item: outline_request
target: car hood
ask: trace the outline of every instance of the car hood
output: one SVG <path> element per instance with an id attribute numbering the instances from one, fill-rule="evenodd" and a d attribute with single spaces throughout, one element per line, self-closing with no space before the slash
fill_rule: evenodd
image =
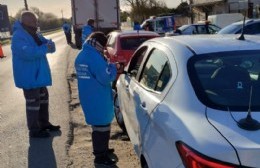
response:
<path id="1" fill-rule="evenodd" d="M 251 131 L 243 129 L 239 127 L 237 122 L 242 119 L 246 117 L 248 113 L 246 112 L 233 112 L 221 111 L 208 108 L 206 113 L 208 120 L 217 131 L 236 149 L 237 155 L 240 161 L 243 166 L 254 167 L 259 167 L 260 163 L 260 158 L 259 160 L 260 152 L 260 128 L 259 130 Z M 252 112 L 251 114 L 253 119 L 254 119 L 260 122 L 260 112 Z"/>

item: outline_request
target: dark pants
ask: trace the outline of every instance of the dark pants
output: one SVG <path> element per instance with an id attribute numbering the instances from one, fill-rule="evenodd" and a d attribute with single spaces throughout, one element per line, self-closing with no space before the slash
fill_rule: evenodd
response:
<path id="1" fill-rule="evenodd" d="M 48 91 L 46 87 L 41 87 L 43 88 L 27 89 L 23 89 L 24 93 L 24 96 L 26 100 L 26 109 L 27 125 L 30 132 L 36 132 L 40 130 L 42 128 L 50 125 L 49 120 L 49 109 L 48 111 L 49 105 L 49 96 Z"/>
<path id="2" fill-rule="evenodd" d="M 71 32 L 67 32 L 66 34 L 65 32 L 66 40 L 67 40 L 67 44 L 71 44 L 72 42 L 71 41 L 72 35 L 71 37 Z"/>
<path id="3" fill-rule="evenodd" d="M 92 126 L 92 138 L 93 150 L 93 154 L 96 156 L 105 155 L 109 148 L 109 144 L 110 134 L 111 127 L 110 125 L 106 125 L 104 126 Z"/>

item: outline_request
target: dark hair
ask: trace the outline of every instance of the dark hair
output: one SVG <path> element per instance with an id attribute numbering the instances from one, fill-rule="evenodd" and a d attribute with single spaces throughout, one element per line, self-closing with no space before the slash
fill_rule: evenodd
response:
<path id="1" fill-rule="evenodd" d="M 95 19 L 88 19 L 87 24 L 89 25 L 93 25 L 95 21 L 93 20 Z"/>
<path id="2" fill-rule="evenodd" d="M 96 39 L 96 41 L 100 43 L 103 47 L 106 46 L 107 41 L 107 37 L 106 36 L 103 32 L 97 31 L 98 32 L 94 32 L 90 34 L 88 38 Z"/>

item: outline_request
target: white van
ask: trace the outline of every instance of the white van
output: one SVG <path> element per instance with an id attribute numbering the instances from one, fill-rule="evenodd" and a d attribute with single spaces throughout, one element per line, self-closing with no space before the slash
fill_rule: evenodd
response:
<path id="1" fill-rule="evenodd" d="M 225 13 L 225 14 L 209 15 L 208 17 L 208 21 L 210 21 L 210 23 L 214 24 L 222 28 L 232 23 L 243 20 L 244 16 L 240 13 Z"/>

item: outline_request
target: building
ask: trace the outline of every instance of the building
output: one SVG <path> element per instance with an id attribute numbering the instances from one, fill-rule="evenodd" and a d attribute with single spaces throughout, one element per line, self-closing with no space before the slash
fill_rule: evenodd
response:
<path id="1" fill-rule="evenodd" d="M 225 13 L 241 13 L 246 14 L 248 18 L 256 18 L 260 17 L 259 9 L 260 7 L 260 0 L 190 0 L 191 7 L 193 12 L 194 19 L 194 23 L 195 22 L 199 20 L 206 20 L 208 15 L 220 14 Z"/>

